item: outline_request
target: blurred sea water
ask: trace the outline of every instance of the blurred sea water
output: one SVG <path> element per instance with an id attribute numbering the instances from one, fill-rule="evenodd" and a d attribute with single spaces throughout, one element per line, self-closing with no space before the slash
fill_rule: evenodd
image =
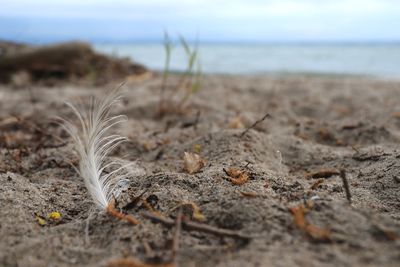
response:
<path id="1" fill-rule="evenodd" d="M 400 79 L 400 44 L 199 44 L 199 57 L 203 73 L 238 74 L 279 74 L 286 73 L 327 74 L 364 75 Z M 130 57 L 133 61 L 141 63 L 154 70 L 163 70 L 165 58 L 164 48 L 162 44 L 95 44 L 94 48 L 98 51 L 122 57 Z M 183 71 L 188 63 L 182 47 L 176 45 L 173 49 L 171 64 L 171 71 Z"/>

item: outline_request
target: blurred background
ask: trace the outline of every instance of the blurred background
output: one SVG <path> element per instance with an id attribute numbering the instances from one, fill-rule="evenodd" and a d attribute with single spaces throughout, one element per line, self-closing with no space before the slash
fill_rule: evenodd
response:
<path id="1" fill-rule="evenodd" d="M 362 75 L 396 78 L 400 77 L 400 1 L 390 0 L 230 0 L 213 1 L 209 0 L 148 0 L 144 1 L 130 0 L 115 0 L 111 1 L 99 0 L 61 0 L 57 1 L 43 0 L 18 0 L 8 1 L 0 0 L 0 39 L 8 41 L 38 45 L 49 44 L 75 40 L 89 42 L 97 51 L 121 57 L 127 57 L 154 70 L 164 69 L 165 53 L 163 46 L 164 30 L 168 32 L 173 42 L 177 42 L 181 34 L 189 43 L 198 45 L 200 62 L 204 73 L 249 74 L 280 73 L 308 73 Z M 183 71 L 187 64 L 184 52 L 180 47 L 174 47 L 171 69 L 177 71 Z"/>

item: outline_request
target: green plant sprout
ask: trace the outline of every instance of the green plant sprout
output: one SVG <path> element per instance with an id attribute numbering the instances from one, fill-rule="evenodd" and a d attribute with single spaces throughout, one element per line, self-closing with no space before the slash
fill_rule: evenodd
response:
<path id="1" fill-rule="evenodd" d="M 187 60 L 187 66 L 185 70 L 182 74 L 176 87 L 166 96 L 165 92 L 168 86 L 167 81 L 170 71 L 170 66 L 172 50 L 171 41 L 167 32 L 165 32 L 164 37 L 165 37 L 164 46 L 166 53 L 166 58 L 161 87 L 160 97 L 159 114 L 161 116 L 165 115 L 166 112 L 182 112 L 185 106 L 193 94 L 199 91 L 201 87 L 202 73 L 201 65 L 198 58 L 198 47 L 197 42 L 192 49 L 183 36 L 179 36 L 179 44 L 183 47 Z"/>
<path id="2" fill-rule="evenodd" d="M 164 68 L 161 86 L 160 92 L 159 111 L 160 115 L 163 112 L 165 103 L 165 91 L 167 86 L 167 82 L 170 71 L 170 65 L 172 50 L 172 43 L 169 36 L 167 31 L 164 31 L 164 48 L 166 56 L 165 59 Z"/>

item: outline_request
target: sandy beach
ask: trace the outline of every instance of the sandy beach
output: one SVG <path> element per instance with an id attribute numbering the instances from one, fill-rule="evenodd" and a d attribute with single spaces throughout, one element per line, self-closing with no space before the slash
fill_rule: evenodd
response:
<path id="1" fill-rule="evenodd" d="M 162 75 L 156 74 L 125 83 L 123 87 L 124 101 L 112 111 L 116 114 L 125 114 L 129 119 L 119 129 L 129 139 L 112 154 L 125 162 L 136 161 L 129 187 L 118 201 L 118 207 L 137 218 L 141 224 L 134 226 L 96 210 L 82 180 L 70 164 L 76 165 L 78 160 L 70 138 L 52 119 L 57 116 L 72 118 L 72 111 L 62 102 L 102 95 L 113 86 L 82 86 L 69 83 L 53 87 L 33 86 L 29 90 L 0 85 L 0 266 L 154 266 L 150 265 L 133 265 L 133 259 L 150 264 L 170 264 L 175 228 L 147 218 L 142 214 L 151 211 L 175 222 L 180 204 L 186 202 L 184 212 L 187 219 L 218 229 L 226 229 L 249 238 L 231 237 L 182 228 L 176 260 L 180 266 L 397 266 L 400 259 L 400 152 L 399 148 L 400 122 L 399 82 L 355 77 L 289 76 L 205 76 L 202 89 L 191 97 L 183 113 L 168 113 L 162 118 L 156 118 Z M 183 152 L 198 153 L 205 161 L 205 166 L 193 175 L 184 170 Z M 227 173 L 233 167 L 249 175 L 247 180 L 236 185 Z M 348 181 L 352 203 L 347 198 L 340 173 L 342 169 Z M 245 131 L 266 114 L 271 116 Z M 48 218 L 51 212 L 58 212 L 61 218 Z M 130 259 L 130 265 L 122 265 L 120 259 Z M 180 79 L 178 75 L 170 77 L 172 84 Z"/>

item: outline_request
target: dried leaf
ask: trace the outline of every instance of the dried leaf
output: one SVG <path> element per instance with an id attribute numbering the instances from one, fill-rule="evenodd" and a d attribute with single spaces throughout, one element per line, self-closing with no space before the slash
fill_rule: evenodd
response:
<path id="1" fill-rule="evenodd" d="M 197 221 L 202 222 L 206 221 L 206 218 L 202 213 L 200 209 L 195 203 L 191 202 L 187 202 L 182 204 L 183 207 L 188 207 L 190 210 L 191 215 L 190 217 Z"/>
<path id="2" fill-rule="evenodd" d="M 206 162 L 201 156 L 195 153 L 185 152 L 184 153 L 184 170 L 190 174 L 192 174 L 196 173 L 202 169 L 205 166 Z"/>
<path id="3" fill-rule="evenodd" d="M 140 223 L 133 215 L 127 214 L 121 212 L 115 208 L 115 200 L 112 200 L 108 206 L 107 207 L 106 212 L 110 215 L 120 220 L 124 220 L 133 225 L 137 225 Z"/>
<path id="4" fill-rule="evenodd" d="M 310 189 L 314 190 L 318 188 L 324 181 L 324 179 L 319 179 L 313 183 L 310 188 Z"/>
<path id="5" fill-rule="evenodd" d="M 337 139 L 336 142 L 337 145 L 340 146 L 345 146 L 346 144 L 346 142 L 340 139 Z"/>
<path id="6" fill-rule="evenodd" d="M 248 181 L 249 177 L 247 173 L 245 172 L 244 172 L 240 174 L 238 178 L 232 178 L 229 180 L 233 183 L 231 184 L 238 185 L 242 185 L 246 183 Z"/>
<path id="7" fill-rule="evenodd" d="M 157 149 L 157 144 L 155 142 L 151 141 L 144 141 L 142 144 L 144 149 L 147 151 L 150 151 L 155 149 L 156 147 Z"/>
<path id="8" fill-rule="evenodd" d="M 400 119 L 400 112 L 396 112 L 392 113 L 392 116 L 398 119 Z"/>
<path id="9" fill-rule="evenodd" d="M 300 229 L 313 239 L 315 240 L 326 241 L 330 241 L 331 239 L 330 234 L 330 230 L 320 228 L 306 221 L 305 214 L 308 210 L 303 206 L 305 205 L 298 205 L 300 206 L 292 207 L 290 209 L 291 214 L 292 213 L 294 217 L 294 221 L 298 228 Z"/>
<path id="10" fill-rule="evenodd" d="M 15 117 L 9 117 L 2 119 L 0 122 L 0 127 L 11 125 L 13 125 L 19 123 L 19 118 Z"/>
<path id="11" fill-rule="evenodd" d="M 230 167 L 230 168 L 224 170 L 229 177 L 230 175 L 230 179 L 229 180 L 235 185 L 242 185 L 246 183 L 248 181 L 249 177 L 248 173 L 245 171 L 243 171 L 238 168 L 234 167 Z"/>
<path id="12" fill-rule="evenodd" d="M 398 237 L 397 233 L 393 231 L 386 230 L 382 230 L 383 233 L 387 239 L 391 241 L 395 241 Z"/>
<path id="13" fill-rule="evenodd" d="M 245 197 L 252 198 L 258 197 L 260 195 L 254 192 L 246 192 L 240 191 L 241 195 Z"/>
<path id="14" fill-rule="evenodd" d="M 299 205 L 299 206 L 290 208 L 290 211 L 293 215 L 295 224 L 301 229 L 304 230 L 306 226 L 305 215 L 306 209 L 303 205 Z"/>
<path id="15" fill-rule="evenodd" d="M 202 222 L 206 221 L 206 220 L 205 216 L 201 213 L 200 208 L 199 210 L 197 206 L 196 205 L 197 209 L 194 209 L 193 214 L 193 219 L 196 219 L 194 220 Z"/>
<path id="16" fill-rule="evenodd" d="M 229 128 L 234 129 L 243 129 L 244 127 L 244 125 L 240 117 L 239 116 L 234 118 L 229 122 Z"/>
<path id="17" fill-rule="evenodd" d="M 318 130 L 318 134 L 321 139 L 325 141 L 331 141 L 335 140 L 334 136 L 328 131 L 329 130 L 325 128 L 321 128 Z"/>
<path id="18" fill-rule="evenodd" d="M 350 124 L 345 124 L 342 126 L 342 130 L 352 130 L 357 128 L 362 127 L 363 124 L 361 123 L 348 123 Z"/>
<path id="19" fill-rule="evenodd" d="M 296 136 L 302 139 L 307 141 L 308 139 L 309 141 L 310 137 L 304 133 L 299 133 L 297 134 L 296 135 Z"/>
<path id="20" fill-rule="evenodd" d="M 340 171 L 336 169 L 330 168 L 323 168 L 306 174 L 306 178 L 328 178 L 335 175 L 340 175 Z"/>
<path id="21" fill-rule="evenodd" d="M 173 141 L 169 138 L 165 138 L 163 139 L 158 142 L 156 142 L 160 145 L 167 145 L 171 143 Z"/>
<path id="22" fill-rule="evenodd" d="M 381 226 L 383 225 L 375 225 L 376 229 L 378 233 L 383 234 L 383 235 L 387 240 L 391 241 L 395 241 L 398 237 L 397 233 L 395 231 L 387 229 L 388 228 Z"/>
<path id="23" fill-rule="evenodd" d="M 311 224 L 308 224 L 306 227 L 305 231 L 314 239 L 317 240 L 326 241 L 330 241 L 331 239 L 330 230 L 326 229 L 323 229 Z"/>
<path id="24" fill-rule="evenodd" d="M 154 214 L 161 217 L 166 217 L 163 214 L 150 204 L 148 200 L 146 199 L 142 199 L 142 205 L 145 209 Z"/>
<path id="25" fill-rule="evenodd" d="M 119 259 L 108 262 L 107 267 L 174 267 L 175 265 L 171 263 L 167 264 L 147 264 L 140 261 L 134 258 L 126 258 L 124 259 Z"/>
<path id="26" fill-rule="evenodd" d="M 310 210 L 314 208 L 315 205 L 314 200 L 313 202 L 310 198 L 309 200 L 306 200 L 304 204 L 306 205 L 306 208 Z"/>

